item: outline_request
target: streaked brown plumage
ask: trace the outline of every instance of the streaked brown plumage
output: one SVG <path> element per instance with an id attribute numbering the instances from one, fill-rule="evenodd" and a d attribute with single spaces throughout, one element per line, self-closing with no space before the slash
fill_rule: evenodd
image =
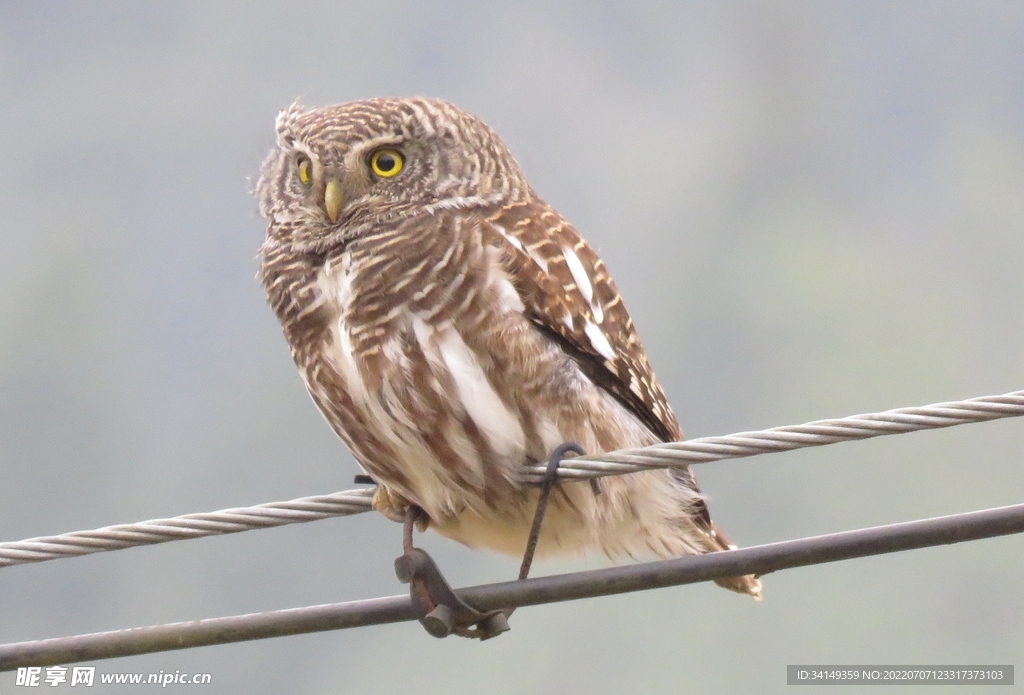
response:
<path id="1" fill-rule="evenodd" d="M 506 147 L 484 123 L 449 103 L 419 98 L 370 100 L 317 109 L 291 106 L 277 120 L 278 143 L 265 162 L 255 190 L 269 224 L 262 250 L 262 280 L 310 394 L 336 432 L 379 485 L 374 507 L 397 519 L 410 502 L 423 508 L 435 530 L 464 544 L 522 554 L 538 493 L 519 483 L 518 472 L 528 462 L 543 461 L 561 442 L 576 441 L 590 453 L 680 439 L 682 432 L 651 369 L 622 300 L 603 263 L 576 231 L 532 191 Z M 599 550 L 611 556 L 698 554 L 732 547 L 711 519 L 690 471 L 655 471 L 603 479 L 598 497 L 587 484 L 560 484 L 553 495 L 538 547 L 538 555 Z M 760 584 L 751 576 L 721 581 L 728 588 L 760 596 Z"/>

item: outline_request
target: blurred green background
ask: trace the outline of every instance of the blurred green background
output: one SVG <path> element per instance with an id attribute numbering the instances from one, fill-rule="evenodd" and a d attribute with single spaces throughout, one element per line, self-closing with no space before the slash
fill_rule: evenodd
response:
<path id="1" fill-rule="evenodd" d="M 505 138 L 537 190 L 581 230 L 611 267 L 688 437 L 704 436 L 1024 389 L 1024 5 L 1018 2 L 857 2 L 590 3 L 4 2 L 0 12 L 0 536 L 7 540 L 348 489 L 357 466 L 310 403 L 254 276 L 264 226 L 248 189 L 274 137 L 274 116 L 297 97 L 312 105 L 411 93 L 446 98 L 480 116 Z M 789 571 L 767 577 L 762 605 L 706 584 L 521 610 L 509 634 L 486 644 L 430 638 L 413 623 L 95 662 L 100 672 L 211 672 L 217 693 L 572 693 L 783 692 L 788 663 L 1024 663 L 1024 537 L 1010 537 Z M 401 528 L 374 514 L 0 570 L 0 641 L 7 642 L 403 593 L 392 572 Z M 704 466 L 697 471 L 718 523 L 746 545 L 1024 501 L 1024 422 L 1012 420 Z M 423 541 L 458 585 L 511 579 L 518 563 L 428 536 Z M 605 564 L 593 560 L 539 565 L 542 574 Z"/>

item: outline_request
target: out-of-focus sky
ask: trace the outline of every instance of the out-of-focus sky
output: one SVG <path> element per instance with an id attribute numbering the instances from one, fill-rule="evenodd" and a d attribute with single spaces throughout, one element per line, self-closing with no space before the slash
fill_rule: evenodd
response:
<path id="1" fill-rule="evenodd" d="M 29 2 L 0 4 L 0 537 L 7 540 L 348 489 L 357 466 L 310 403 L 254 276 L 264 226 L 248 189 L 273 139 L 275 114 L 298 97 L 310 105 L 412 93 L 449 99 L 483 118 L 505 139 L 535 188 L 591 241 L 616 276 L 651 358 L 688 436 L 704 436 L 1024 389 L 1024 6 L 1017 2 L 856 2 L 599 3 L 531 2 L 225 3 Z M 762 605 L 704 584 L 520 610 L 510 633 L 485 644 L 430 638 L 413 623 L 95 662 L 99 672 L 209 672 L 217 693 L 461 692 L 718 693 L 783 692 L 789 663 L 1002 664 L 1018 661 L 1024 641 L 1024 538 L 1012 537 L 789 571 L 766 577 Z M 392 572 L 401 529 L 375 514 L 0 570 L 0 641 L 7 642 L 403 593 Z M 1024 424 L 1012 420 L 700 467 L 697 473 L 719 523 L 746 545 L 1005 504 L 1024 500 Z M 472 551 L 428 534 L 423 540 L 457 585 L 511 579 L 517 561 Z M 593 560 L 539 565 L 540 573 L 604 564 Z"/>

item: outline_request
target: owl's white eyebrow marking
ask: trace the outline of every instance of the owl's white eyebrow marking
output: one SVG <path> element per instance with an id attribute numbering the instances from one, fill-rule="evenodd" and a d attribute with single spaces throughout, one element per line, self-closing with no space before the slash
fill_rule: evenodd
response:
<path id="1" fill-rule="evenodd" d="M 609 360 L 614 360 L 616 355 L 614 350 L 606 337 L 598 326 L 589 320 L 586 323 L 585 332 L 596 351 Z"/>
<path id="2" fill-rule="evenodd" d="M 294 153 L 297 152 L 304 154 L 309 157 L 312 162 L 319 163 L 319 159 L 307 143 L 302 140 L 295 138 L 286 144 L 282 144 L 282 148 L 290 151 Z"/>
<path id="3" fill-rule="evenodd" d="M 400 135 L 390 134 L 375 137 L 357 144 L 351 151 L 361 157 L 366 152 L 387 145 L 399 145 L 405 142 L 406 138 Z"/>

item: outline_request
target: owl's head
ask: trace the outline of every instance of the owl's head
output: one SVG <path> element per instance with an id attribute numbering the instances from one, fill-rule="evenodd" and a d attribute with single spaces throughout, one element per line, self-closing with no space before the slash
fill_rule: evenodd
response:
<path id="1" fill-rule="evenodd" d="M 430 215 L 442 209 L 499 207 L 531 194 L 515 161 L 497 135 L 479 119 L 446 102 L 421 98 L 391 98 L 367 100 L 320 108 L 303 108 L 297 102 L 277 117 L 278 143 L 264 162 L 255 189 L 262 215 L 269 220 L 268 242 L 286 244 L 295 250 L 322 252 L 353 239 L 380 225 L 399 223 L 413 216 Z"/>

